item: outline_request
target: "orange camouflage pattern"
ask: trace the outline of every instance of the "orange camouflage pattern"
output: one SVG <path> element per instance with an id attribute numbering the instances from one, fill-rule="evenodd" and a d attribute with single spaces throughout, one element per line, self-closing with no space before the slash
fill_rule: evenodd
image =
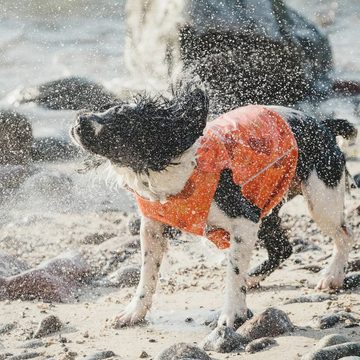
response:
<path id="1" fill-rule="evenodd" d="M 240 186 L 243 196 L 261 210 L 260 218 L 267 215 L 281 200 L 287 191 L 295 175 L 298 156 L 298 148 L 292 132 L 284 119 L 276 112 L 259 105 L 250 105 L 227 112 L 215 120 L 208 123 L 204 131 L 204 135 L 199 139 L 199 145 L 197 151 L 197 165 L 182 192 L 169 198 L 165 203 L 148 200 L 136 195 L 136 200 L 140 210 L 144 216 L 193 234 L 205 236 L 222 250 L 230 246 L 230 234 L 223 229 L 217 229 L 209 228 L 207 222 L 211 204 L 223 169 L 228 168 L 232 170 L 234 182 Z"/>

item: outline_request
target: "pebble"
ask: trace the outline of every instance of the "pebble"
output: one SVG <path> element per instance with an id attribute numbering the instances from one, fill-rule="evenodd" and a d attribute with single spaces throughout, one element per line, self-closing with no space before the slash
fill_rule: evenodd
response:
<path id="1" fill-rule="evenodd" d="M 312 352 L 302 357 L 302 360 L 337 360 L 347 356 L 360 356 L 360 343 L 352 342 L 344 343 L 326 347 Z"/>
<path id="2" fill-rule="evenodd" d="M 43 354 L 36 352 L 32 352 L 30 353 L 24 353 L 22 354 L 9 357 L 6 357 L 6 360 L 23 360 L 36 358 L 41 356 Z"/>
<path id="3" fill-rule="evenodd" d="M 140 234 L 140 231 L 141 221 L 140 217 L 133 217 L 129 219 L 128 225 L 128 229 L 131 235 L 135 236 Z"/>
<path id="4" fill-rule="evenodd" d="M 137 285 L 140 279 L 140 268 L 137 266 L 129 266 L 122 268 L 108 275 L 104 280 L 104 282 L 105 286 L 124 287 L 132 287 Z"/>
<path id="5" fill-rule="evenodd" d="M 277 342 L 275 339 L 267 337 L 263 338 L 260 338 L 252 341 L 245 347 L 245 351 L 251 353 L 259 352 L 260 351 L 264 350 L 264 349 L 277 344 Z"/>
<path id="6" fill-rule="evenodd" d="M 53 315 L 52 315 L 45 317 L 40 323 L 37 329 L 34 334 L 33 338 L 39 338 L 52 334 L 61 330 L 63 326 L 62 322 L 60 320 L 57 316 Z"/>
<path id="7" fill-rule="evenodd" d="M 146 351 L 142 351 L 142 352 L 139 357 L 140 358 L 148 358 L 149 356 L 149 355 Z"/>
<path id="8" fill-rule="evenodd" d="M 100 360 L 110 358 L 116 356 L 116 354 L 112 351 L 102 351 L 90 355 L 82 359 L 85 360 Z"/>
<path id="9" fill-rule="evenodd" d="M 31 348 L 33 349 L 45 346 L 45 343 L 41 340 L 30 340 L 21 345 L 21 348 Z"/>
<path id="10" fill-rule="evenodd" d="M 349 326 L 349 324 L 356 325 L 358 322 L 355 317 L 350 314 L 349 313 L 344 311 L 342 311 L 335 313 L 331 314 L 327 314 L 321 317 L 318 322 L 318 325 L 320 329 L 325 329 L 330 328 L 334 326 L 340 322 L 347 322 Z"/>
<path id="11" fill-rule="evenodd" d="M 156 356 L 155 360 L 196 360 L 212 360 L 204 351 L 197 347 L 189 344 L 183 343 L 179 343 L 173 345 L 166 349 Z"/>
<path id="12" fill-rule="evenodd" d="M 305 303 L 322 302 L 328 300 L 332 300 L 336 299 L 332 296 L 327 294 L 313 294 L 311 295 L 304 295 L 294 298 L 288 300 L 283 303 L 286 304 L 301 303 Z"/>
<path id="13" fill-rule="evenodd" d="M 357 288 L 360 286 L 360 271 L 356 271 L 358 272 L 354 272 L 348 273 L 344 280 L 343 287 L 344 290 L 347 290 Z"/>
<path id="14" fill-rule="evenodd" d="M 87 244 L 98 245 L 104 242 L 105 241 L 110 239 L 116 236 L 116 234 L 114 233 L 108 233 L 104 232 L 106 233 L 96 233 L 85 236 L 85 237 L 82 242 L 83 244 Z"/>
<path id="15" fill-rule="evenodd" d="M 222 326 L 216 328 L 205 338 L 201 344 L 202 348 L 207 351 L 215 351 L 221 353 L 227 353 L 231 352 L 235 350 L 240 350 L 245 348 L 245 344 L 248 342 L 247 339 L 237 333 L 229 327 Z"/>
<path id="16" fill-rule="evenodd" d="M 8 333 L 16 327 L 16 323 L 12 322 L 14 323 L 9 323 L 1 325 L 0 326 L 0 335 L 6 334 Z"/>
<path id="17" fill-rule="evenodd" d="M 250 341 L 260 338 L 267 337 L 274 337 L 294 330 L 294 326 L 290 320 L 286 313 L 281 310 L 274 308 L 267 308 L 262 314 L 256 315 L 252 318 L 244 323 L 237 331 L 242 337 L 246 338 Z"/>

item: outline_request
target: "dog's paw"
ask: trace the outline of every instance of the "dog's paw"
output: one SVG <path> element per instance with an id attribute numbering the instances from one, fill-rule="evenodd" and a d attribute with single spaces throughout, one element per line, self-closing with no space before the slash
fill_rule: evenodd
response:
<path id="1" fill-rule="evenodd" d="M 132 326 L 140 323 L 144 321 L 148 309 L 149 308 L 141 304 L 135 303 L 131 303 L 114 319 L 113 324 L 113 328 L 117 329 L 128 326 Z"/>
<path id="2" fill-rule="evenodd" d="M 239 328 L 246 320 L 250 319 L 253 315 L 252 311 L 249 308 L 241 313 L 229 310 L 225 311 L 222 311 L 217 322 L 217 326 L 219 327 L 224 326 L 229 327 L 235 330 Z"/>
<path id="3" fill-rule="evenodd" d="M 246 279 L 246 286 L 249 290 L 250 289 L 256 288 L 260 286 L 260 282 L 265 278 L 261 276 L 247 276 Z"/>
<path id="4" fill-rule="evenodd" d="M 345 276 L 344 273 L 338 273 L 334 274 L 328 274 L 324 275 L 318 283 L 316 287 L 316 290 L 326 291 L 334 289 L 338 289 L 342 287 Z"/>

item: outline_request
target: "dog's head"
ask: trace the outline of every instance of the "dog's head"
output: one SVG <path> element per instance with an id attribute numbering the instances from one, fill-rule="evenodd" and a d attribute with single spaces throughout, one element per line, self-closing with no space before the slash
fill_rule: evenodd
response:
<path id="1" fill-rule="evenodd" d="M 86 150 L 94 154 L 102 156 L 110 160 L 114 165 L 122 167 L 129 167 L 136 172 L 160 171 L 164 169 L 177 157 L 194 144 L 201 135 L 205 126 L 208 112 L 208 100 L 205 91 L 192 82 L 183 87 L 171 100 L 163 97 L 153 98 L 139 95 L 133 102 L 117 104 L 100 113 L 91 113 L 83 112 L 78 114 L 75 125 L 71 129 L 71 135 L 74 141 Z"/>

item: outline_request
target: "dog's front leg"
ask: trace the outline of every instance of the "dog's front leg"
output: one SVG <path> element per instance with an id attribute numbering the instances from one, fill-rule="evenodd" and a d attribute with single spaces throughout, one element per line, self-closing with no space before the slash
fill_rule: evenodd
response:
<path id="1" fill-rule="evenodd" d="M 136 293 L 129 305 L 125 309 L 115 320 L 115 327 L 122 327 L 128 325 L 132 325 L 141 321 L 145 318 L 147 312 L 150 308 L 152 303 L 152 298 L 155 292 L 160 267 L 164 252 L 166 251 L 167 245 L 167 241 L 164 235 L 164 225 L 158 222 L 142 217 L 140 233 L 141 243 L 142 263 L 140 281 L 137 288 Z"/>
<path id="2" fill-rule="evenodd" d="M 245 219 L 238 219 L 233 229 L 228 257 L 227 276 L 225 298 L 225 303 L 218 321 L 218 326 L 226 325 L 227 327 L 238 328 L 243 322 L 247 320 L 246 289 L 246 282 L 247 272 L 251 258 L 252 251 L 256 241 L 259 225 Z"/>

